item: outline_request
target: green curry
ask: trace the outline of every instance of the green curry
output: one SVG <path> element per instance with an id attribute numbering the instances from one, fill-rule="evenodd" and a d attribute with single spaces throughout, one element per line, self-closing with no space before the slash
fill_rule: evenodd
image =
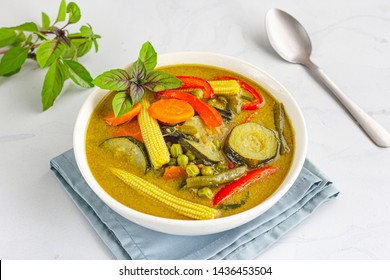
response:
<path id="1" fill-rule="evenodd" d="M 86 137 L 86 149 L 88 164 L 95 178 L 108 194 L 121 203 L 138 211 L 157 216 L 176 219 L 190 219 L 157 200 L 139 192 L 120 179 L 112 171 L 113 167 L 133 174 L 149 182 L 155 186 L 179 198 L 219 210 L 217 217 L 233 215 L 251 208 L 261 203 L 277 190 L 289 171 L 294 154 L 295 145 L 294 132 L 289 119 L 280 103 L 262 87 L 239 75 L 223 69 L 200 65 L 176 65 L 159 69 L 180 77 L 197 78 L 208 81 L 219 79 L 225 81 L 228 89 L 218 89 L 217 83 L 209 82 L 214 91 L 214 96 L 205 96 L 205 88 L 179 89 L 168 93 L 164 92 L 155 94 L 148 93 L 148 100 L 152 107 L 157 100 L 180 98 L 191 105 L 194 109 L 193 116 L 179 123 L 171 123 L 157 122 L 169 153 L 168 162 L 156 168 L 151 161 L 147 143 L 144 144 L 145 132 L 138 121 L 138 110 L 131 119 L 120 125 L 111 125 L 107 123 L 107 116 L 112 115 L 112 101 L 114 93 L 108 94 L 96 108 L 90 119 Z M 222 118 L 221 125 L 207 125 L 203 114 L 212 112 L 210 117 Z M 268 170 L 263 175 L 251 181 L 258 171 Z M 234 89 L 229 92 L 229 87 L 239 86 L 239 92 Z M 186 98 L 179 97 L 181 91 Z M 211 107 L 215 109 L 205 113 Z"/>

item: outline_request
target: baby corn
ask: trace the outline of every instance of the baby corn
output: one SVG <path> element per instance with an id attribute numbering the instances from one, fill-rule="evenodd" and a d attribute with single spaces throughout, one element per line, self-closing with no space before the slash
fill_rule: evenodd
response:
<path id="1" fill-rule="evenodd" d="M 146 147 L 150 160 L 152 164 L 155 169 L 160 169 L 164 165 L 168 163 L 170 159 L 170 156 L 168 148 L 165 142 L 161 131 L 158 122 L 149 115 L 148 110 L 150 103 L 145 96 L 142 100 L 142 107 L 140 112 L 138 116 L 138 120 L 140 127 L 141 133 Z"/>
<path id="2" fill-rule="evenodd" d="M 181 198 L 175 196 L 165 191 L 143 179 L 131 173 L 115 168 L 111 168 L 111 172 L 115 175 L 121 180 L 135 190 L 140 193 L 146 196 L 154 199 L 165 205 L 168 208 L 178 213 L 194 219 L 214 219 L 218 214 L 218 210 L 210 207 L 185 200 Z"/>
<path id="3" fill-rule="evenodd" d="M 212 81 L 208 81 L 212 88 L 213 88 L 214 92 L 215 95 L 226 96 L 234 96 L 239 94 L 241 90 L 241 88 L 239 84 L 236 80 L 214 80 Z"/>

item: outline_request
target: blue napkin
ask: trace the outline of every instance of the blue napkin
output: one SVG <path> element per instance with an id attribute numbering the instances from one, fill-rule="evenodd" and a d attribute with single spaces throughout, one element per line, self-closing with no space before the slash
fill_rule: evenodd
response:
<path id="1" fill-rule="evenodd" d="M 309 160 L 305 161 L 304 167 L 292 188 L 269 210 L 257 218 L 237 228 L 220 233 L 202 236 L 178 236 L 156 232 L 138 225 L 124 218 L 115 212 L 99 199 L 87 184 L 80 173 L 75 160 L 73 150 L 69 150 L 50 161 L 51 169 L 65 190 L 85 216 L 117 259 L 152 259 L 156 260 L 171 259 L 252 259 L 260 254 L 308 216 L 324 202 L 336 197 L 339 192 Z"/>

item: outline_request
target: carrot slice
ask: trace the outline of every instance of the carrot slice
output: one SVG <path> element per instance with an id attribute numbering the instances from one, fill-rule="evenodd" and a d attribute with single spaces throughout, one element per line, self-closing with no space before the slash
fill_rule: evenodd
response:
<path id="1" fill-rule="evenodd" d="M 112 133 L 112 135 L 113 137 L 130 136 L 142 142 L 144 142 L 141 132 L 139 124 L 137 119 L 133 119 L 133 120 L 119 126 L 115 127 L 115 129 Z"/>
<path id="2" fill-rule="evenodd" d="M 207 126 L 212 127 L 217 127 L 222 125 L 222 118 L 218 111 L 213 107 L 207 103 L 199 99 L 193 95 L 189 93 L 177 90 L 167 90 L 156 93 L 156 97 L 164 99 L 169 99 L 173 98 L 186 101 L 190 104 Z"/>
<path id="3" fill-rule="evenodd" d="M 183 179 L 187 177 L 187 173 L 184 167 L 178 166 L 170 166 L 165 169 L 162 179 Z"/>
<path id="4" fill-rule="evenodd" d="M 183 122 L 193 117 L 195 112 L 191 105 L 187 102 L 183 100 L 175 99 L 161 99 L 151 104 L 147 111 L 151 117 L 165 123 L 171 123 L 173 124 Z"/>
<path id="5" fill-rule="evenodd" d="M 136 103 L 131 109 L 131 110 L 121 116 L 117 118 L 116 118 L 114 114 L 112 113 L 108 115 L 104 116 L 104 119 L 108 125 L 117 126 L 125 123 L 129 121 L 139 114 L 139 113 L 141 109 L 141 103 Z"/>

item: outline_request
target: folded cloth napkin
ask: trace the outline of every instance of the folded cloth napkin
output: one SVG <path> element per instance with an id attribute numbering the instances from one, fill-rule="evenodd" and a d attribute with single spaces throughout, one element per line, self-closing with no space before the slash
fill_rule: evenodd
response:
<path id="1" fill-rule="evenodd" d="M 202 236 L 179 236 L 161 233 L 140 226 L 126 219 L 115 212 L 99 199 L 87 184 L 80 173 L 75 160 L 73 150 L 69 150 L 50 161 L 51 169 L 63 187 L 86 217 L 117 259 L 153 259 L 157 260 L 170 259 L 253 259 L 278 240 L 291 229 L 307 217 L 324 202 L 336 197 L 339 192 L 309 160 L 305 161 L 304 167 L 293 186 L 274 206 L 257 218 L 239 227 L 220 233 Z"/>

